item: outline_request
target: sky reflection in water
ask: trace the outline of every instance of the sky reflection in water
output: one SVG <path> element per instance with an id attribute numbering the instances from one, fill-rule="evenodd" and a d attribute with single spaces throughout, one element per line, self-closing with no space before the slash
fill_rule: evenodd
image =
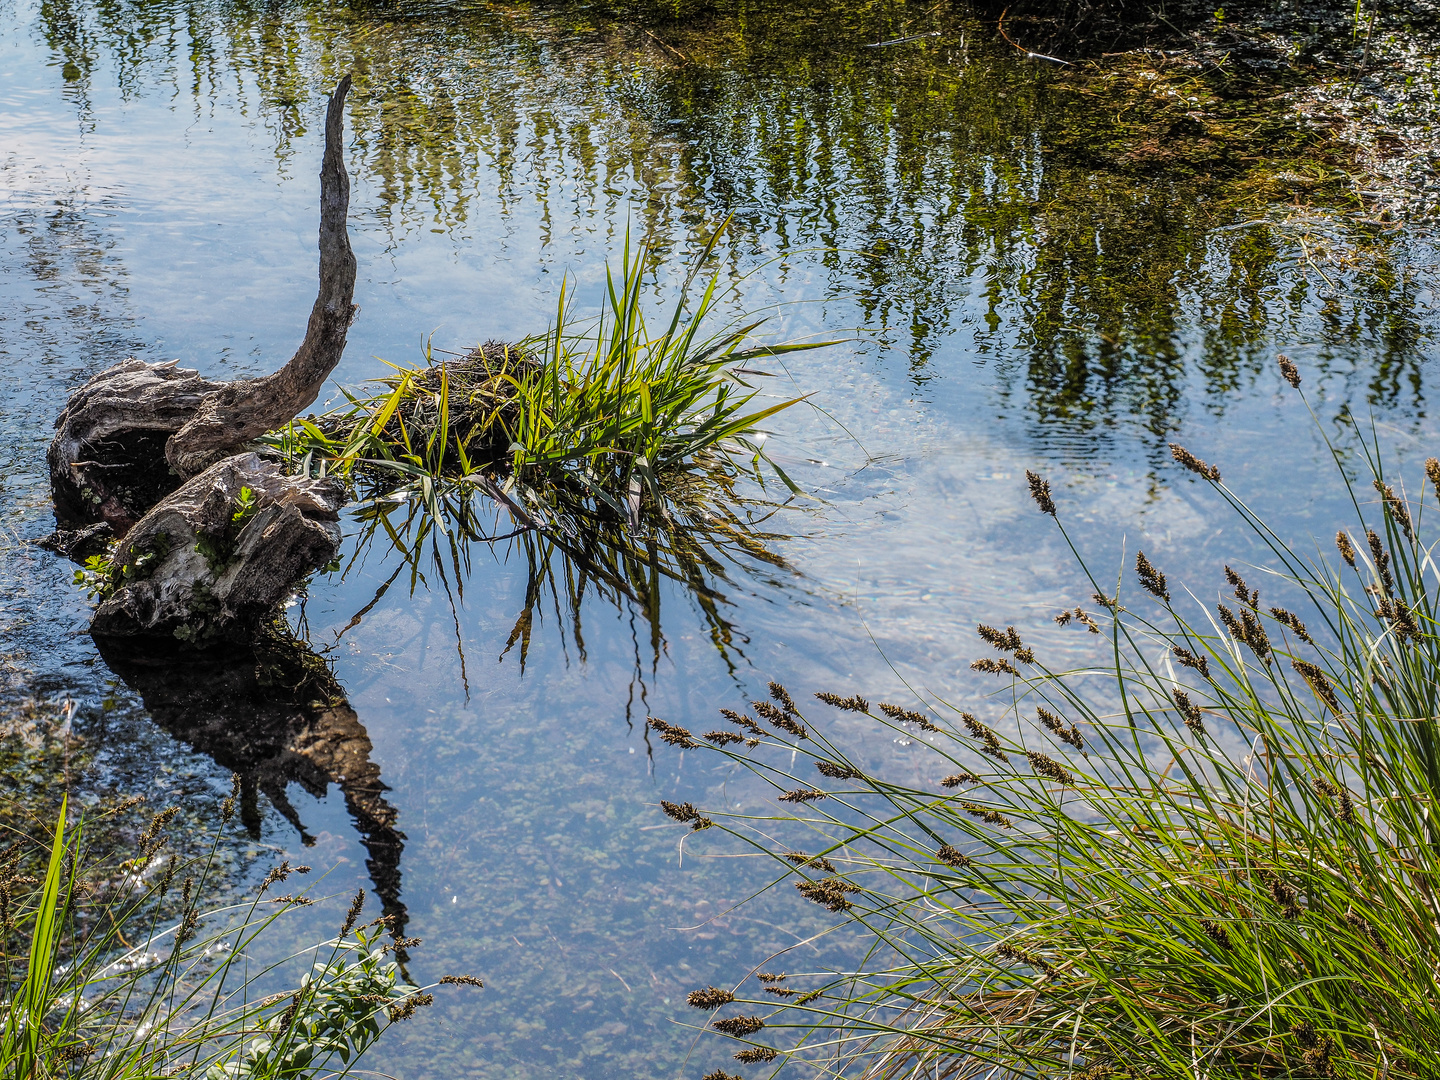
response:
<path id="1" fill-rule="evenodd" d="M 47 2 L 0 7 L 0 425 L 6 456 L 6 638 L 40 692 L 79 691 L 93 738 L 105 739 L 108 670 L 82 635 L 85 607 L 65 567 L 19 543 L 47 531 L 43 452 L 67 388 L 124 355 L 181 360 L 217 377 L 261 373 L 289 357 L 312 299 L 320 97 L 341 71 L 357 70 L 351 117 L 352 226 L 362 311 L 336 382 L 351 385 L 418 356 L 425 337 L 455 350 L 544 328 L 567 273 L 588 303 L 627 228 L 656 246 L 655 299 L 669 298 L 678 270 L 728 213 L 719 269 L 787 337 L 859 330 L 845 346 L 789 359 L 773 391 L 814 391 L 821 410 L 790 410 L 773 441 L 778 459 L 818 500 L 766 519 L 776 557 L 708 577 L 708 599 L 679 584 L 574 593 L 576 563 L 509 544 L 471 549 L 468 573 L 412 595 L 406 573 L 337 638 L 400 566 L 383 548 L 310 591 L 303 617 L 346 699 L 334 740 L 369 737 L 363 788 L 315 797 L 342 775 L 339 755 L 288 793 L 312 847 L 280 812 L 264 816 L 263 839 L 329 871 L 326 893 L 398 877 L 422 979 L 460 970 L 486 977 L 480 997 L 444 999 L 371 1063 L 402 1076 L 666 1077 L 714 1066 L 714 1047 L 681 1066 L 694 1036 L 674 1023 L 685 990 L 735 977 L 828 924 L 820 910 L 778 891 L 731 912 L 769 872 L 723 856 L 724 841 L 686 842 L 653 806 L 663 796 L 763 810 L 762 793 L 701 756 L 649 751 L 641 730 L 646 712 L 699 728 L 775 676 L 799 694 L 821 688 L 905 699 L 902 682 L 980 706 L 993 685 L 967 672 L 976 621 L 1020 624 L 1052 655 L 1081 657 L 1086 643 L 1049 625 L 1050 614 L 1088 595 L 1064 548 L 1024 497 L 1024 469 L 1046 471 L 1081 542 L 1109 573 L 1137 546 L 1204 595 L 1222 563 L 1261 556 L 1168 459 L 1168 438 L 1191 445 L 1290 531 L 1329 536 L 1341 505 L 1317 434 L 1272 365 L 1281 349 L 1299 362 L 1323 417 L 1373 411 L 1411 465 L 1434 439 L 1425 399 L 1434 355 L 1431 250 L 1420 237 L 1348 228 L 1323 212 L 1221 208 L 1219 191 L 1093 172 L 1073 154 L 1051 75 L 973 45 L 987 36 L 942 10 L 939 37 L 885 52 L 860 45 L 910 27 L 901 8 L 839 18 L 716 17 L 704 39 L 677 52 L 656 32 L 615 28 L 584 9 L 134 4 L 121 8 Z M 136 777 L 214 757 L 216 784 L 237 757 L 155 707 L 165 736 L 114 753 Z M 870 764 L 901 780 L 929 774 L 917 751 L 821 716 Z M 402 835 L 397 869 L 355 830 L 372 795 Z M 135 714 L 155 688 L 134 679 L 108 706 Z"/>

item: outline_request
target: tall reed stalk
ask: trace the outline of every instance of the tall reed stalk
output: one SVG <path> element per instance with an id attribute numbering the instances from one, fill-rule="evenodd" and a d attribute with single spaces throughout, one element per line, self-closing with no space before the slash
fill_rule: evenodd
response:
<path id="1" fill-rule="evenodd" d="M 971 665 L 1010 681 L 1009 704 L 999 716 L 981 718 L 937 702 L 925 709 L 820 693 L 820 701 L 931 746 L 934 786 L 896 784 L 864 768 L 778 685 L 747 714 L 727 713 L 728 726 L 701 736 L 652 718 L 661 739 L 687 749 L 705 744 L 775 785 L 783 813 L 756 818 L 664 803 L 671 818 L 727 831 L 775 859 L 798 894 L 835 912 L 862 947 L 852 971 L 769 972 L 690 995 L 714 1031 L 746 1043 L 740 1062 L 808 1061 L 821 1075 L 879 1077 L 1261 1078 L 1272 1077 L 1429 1078 L 1440 1076 L 1440 638 L 1435 621 L 1440 582 L 1424 508 L 1440 494 L 1440 461 L 1429 459 L 1410 502 L 1385 472 L 1377 437 L 1357 431 L 1374 484 L 1350 491 L 1356 519 L 1334 537 L 1334 557 L 1287 545 L 1213 466 L 1172 445 L 1175 460 L 1208 482 L 1271 555 L 1268 579 L 1304 601 L 1294 612 L 1273 604 L 1231 566 L 1222 602 L 1198 612 L 1141 551 L 1134 584 L 1111 596 L 1092 574 L 1093 599 L 1055 619 L 1104 644 L 1108 661 L 1078 670 L 1053 669 L 1014 627 L 978 629 L 994 651 Z M 1069 541 L 1064 512 L 1041 477 L 1029 475 L 1031 495 Z M 1299 372 L 1282 360 L 1285 378 L 1298 388 Z"/>

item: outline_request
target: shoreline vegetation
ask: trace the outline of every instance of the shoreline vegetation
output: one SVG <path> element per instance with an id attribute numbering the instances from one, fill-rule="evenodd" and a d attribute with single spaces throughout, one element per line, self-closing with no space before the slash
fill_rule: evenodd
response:
<path id="1" fill-rule="evenodd" d="M 365 892 L 356 893 L 336 937 L 278 959 L 261 946 L 287 911 L 319 902 L 307 887 L 281 895 L 277 886 L 311 869 L 281 862 L 245 895 L 210 903 L 226 874 L 219 852 L 225 826 L 237 815 L 242 786 L 237 775 L 230 795 L 211 807 L 210 837 L 195 836 L 193 815 L 173 806 L 147 815 L 138 796 L 78 809 L 63 797 L 50 836 L 35 837 L 9 826 L 0 863 L 0 1072 L 20 1080 L 78 1079 L 137 1080 L 180 1075 L 208 1080 L 281 1080 L 348 1075 L 385 1029 L 431 1004 L 439 986 L 482 986 L 480 980 L 464 975 L 445 976 L 432 986 L 413 986 L 399 958 L 416 941 L 381 940 L 394 931 L 388 916 L 362 922 Z"/>
<path id="2" fill-rule="evenodd" d="M 650 729 L 671 746 L 724 756 L 774 787 L 779 814 L 752 816 L 662 802 L 663 813 L 711 836 L 722 830 L 784 869 L 776 882 L 839 915 L 865 946 L 858 971 L 785 972 L 782 956 L 728 988 L 697 989 L 689 1004 L 712 1014 L 703 1026 L 744 1044 L 733 1056 L 743 1064 L 793 1058 L 833 1075 L 957 1077 L 1060 1075 L 1095 1080 L 1165 1077 L 1432 1077 L 1440 1073 L 1440 926 L 1434 916 L 1440 845 L 1433 805 L 1440 783 L 1437 599 L 1440 591 L 1426 518 L 1440 506 L 1440 460 L 1430 457 L 1411 491 L 1386 469 L 1378 438 L 1350 422 L 1374 484 L 1351 486 L 1340 451 L 1330 444 L 1357 517 L 1312 553 L 1277 536 L 1215 465 L 1172 445 L 1174 460 L 1216 491 L 1273 556 L 1271 568 L 1225 568 L 1221 602 L 1210 605 L 1136 551 L 1133 577 L 1106 586 L 1071 545 L 1095 592 L 1054 620 L 1106 642 L 1109 664 L 1053 671 L 1017 628 L 978 627 L 991 652 L 970 666 L 1009 681 L 995 716 L 979 717 L 936 700 L 918 708 L 823 692 L 818 716 L 775 682 L 749 713 L 721 710 L 726 726 L 700 734 L 651 717 Z M 870 774 L 825 735 L 830 710 L 860 715 L 889 733 L 931 735 L 933 787 L 915 788 Z M 1028 473 L 1031 496 L 1069 541 L 1064 510 L 1043 478 Z M 1282 356 L 1282 374 L 1298 390 L 1301 374 Z"/>
<path id="3" fill-rule="evenodd" d="M 1358 218 L 1377 223 L 1431 220 L 1440 212 L 1440 183 L 1432 176 L 1440 156 L 1440 81 L 1432 59 L 1440 47 L 1440 20 L 1431 6 L 1414 0 L 1247 0 L 1221 5 L 1201 0 L 1175 0 L 1137 8 L 1120 0 L 983 0 L 972 5 L 899 5 L 889 8 L 866 48 L 948 55 L 980 41 L 1043 71 L 1048 111 L 1066 118 L 1046 129 L 1046 150 L 1068 162 L 1116 173 L 1196 181 L 1224 207 L 1259 206 L 1276 201 L 1347 206 Z M 725 4 L 644 1 L 609 5 L 619 26 L 636 10 L 663 32 L 658 44 L 686 64 L 717 62 L 733 37 L 724 32 Z M 759 39 L 755 52 L 813 29 L 817 20 L 797 19 L 794 27 L 776 27 L 756 11 L 747 21 L 747 33 Z"/>

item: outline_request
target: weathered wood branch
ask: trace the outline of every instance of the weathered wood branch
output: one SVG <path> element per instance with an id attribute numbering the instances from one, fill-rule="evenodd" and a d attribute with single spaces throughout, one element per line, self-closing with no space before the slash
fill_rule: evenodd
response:
<path id="1" fill-rule="evenodd" d="M 328 104 L 321 181 L 319 244 L 319 287 L 302 344 L 284 368 L 264 377 L 227 384 L 205 398 L 196 414 L 168 440 L 164 456 L 180 476 L 194 475 L 257 436 L 286 424 L 315 401 L 324 383 L 341 358 L 355 310 L 352 300 L 357 268 L 346 230 L 350 183 L 344 166 L 343 103 L 352 81 L 348 75 L 342 79 Z"/>
<path id="2" fill-rule="evenodd" d="M 261 378 L 222 383 L 206 380 L 194 370 L 128 359 L 94 376 L 72 394 L 58 420 L 48 456 L 57 520 L 63 528 L 106 522 L 115 536 L 124 536 L 150 508 L 187 478 L 243 448 L 250 439 L 282 426 L 313 403 L 341 356 L 355 309 L 352 300 L 357 265 L 345 231 L 350 189 L 343 154 L 343 104 L 352 80 L 346 75 L 328 102 L 321 173 L 319 289 L 302 344 L 283 369 Z"/>

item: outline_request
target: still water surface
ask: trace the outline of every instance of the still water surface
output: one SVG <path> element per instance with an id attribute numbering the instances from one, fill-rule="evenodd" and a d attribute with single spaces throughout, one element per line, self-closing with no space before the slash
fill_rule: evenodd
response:
<path id="1" fill-rule="evenodd" d="M 828 925 L 820 911 L 776 890 L 731 911 L 769 877 L 715 840 L 689 840 L 655 808 L 664 797 L 764 811 L 764 795 L 707 759 L 646 745 L 646 713 L 703 730 L 719 705 L 738 706 L 776 677 L 799 695 L 819 688 L 905 701 L 908 686 L 981 708 L 992 685 L 969 672 L 976 621 L 1021 624 L 1043 649 L 1082 654 L 1048 619 L 1090 591 L 1023 491 L 1027 467 L 1050 475 L 1067 518 L 1107 576 L 1136 545 L 1205 595 L 1223 563 L 1263 557 L 1168 458 L 1167 440 L 1189 444 L 1294 536 L 1331 536 L 1343 507 L 1318 430 L 1273 367 L 1279 350 L 1297 360 L 1324 428 L 1345 411 L 1374 418 L 1402 463 L 1434 451 L 1434 249 L 1418 232 L 1348 224 L 1338 211 L 1227 204 L 1215 186 L 1097 170 L 1073 134 L 1104 122 L 1043 71 L 990 48 L 988 31 L 947 7 L 866 9 L 862 15 L 763 5 L 645 29 L 615 24 L 592 9 L 515 6 L 0 2 L 0 424 L 6 533 L 3 631 L 28 693 L 76 695 L 82 731 L 153 795 L 223 786 L 254 749 L 225 742 L 227 682 L 184 701 L 167 697 L 166 678 L 106 664 L 83 631 L 87 608 L 65 565 L 25 544 L 49 530 L 43 454 L 67 389 L 120 358 L 179 359 L 216 378 L 261 374 L 289 358 L 313 298 L 316 179 L 323 94 L 353 69 L 348 150 L 360 312 L 335 384 L 354 385 L 422 352 L 543 330 L 567 278 L 583 305 L 597 305 L 605 266 L 629 234 L 654 246 L 653 297 L 666 304 L 694 253 L 729 215 L 716 266 L 740 311 L 768 309 L 776 335 L 844 339 L 776 366 L 765 393 L 815 395 L 775 423 L 774 455 L 811 496 L 766 520 L 771 558 L 740 557 L 701 591 L 666 581 L 636 600 L 601 582 L 576 601 L 561 557 L 540 575 L 521 544 L 475 548 L 462 581 L 397 582 L 347 631 L 399 564 L 383 550 L 314 586 L 296 617 L 349 703 L 318 721 L 330 758 L 256 767 L 252 856 L 262 868 L 280 851 L 327 872 L 322 893 L 372 887 L 425 943 L 410 960 L 419 981 L 461 971 L 487 980 L 479 995 L 445 997 L 380 1050 L 371 1066 L 402 1077 L 675 1077 L 707 1071 L 724 1058 L 685 1026 L 684 992 L 740 975 Z M 901 780 L 928 774 L 918 747 L 840 726 L 861 759 Z M 844 943 L 817 943 L 783 961 L 793 970 L 843 955 Z M 874 50 L 873 42 L 934 30 L 922 41 Z M 315 915 L 317 932 L 339 918 L 344 899 Z"/>

